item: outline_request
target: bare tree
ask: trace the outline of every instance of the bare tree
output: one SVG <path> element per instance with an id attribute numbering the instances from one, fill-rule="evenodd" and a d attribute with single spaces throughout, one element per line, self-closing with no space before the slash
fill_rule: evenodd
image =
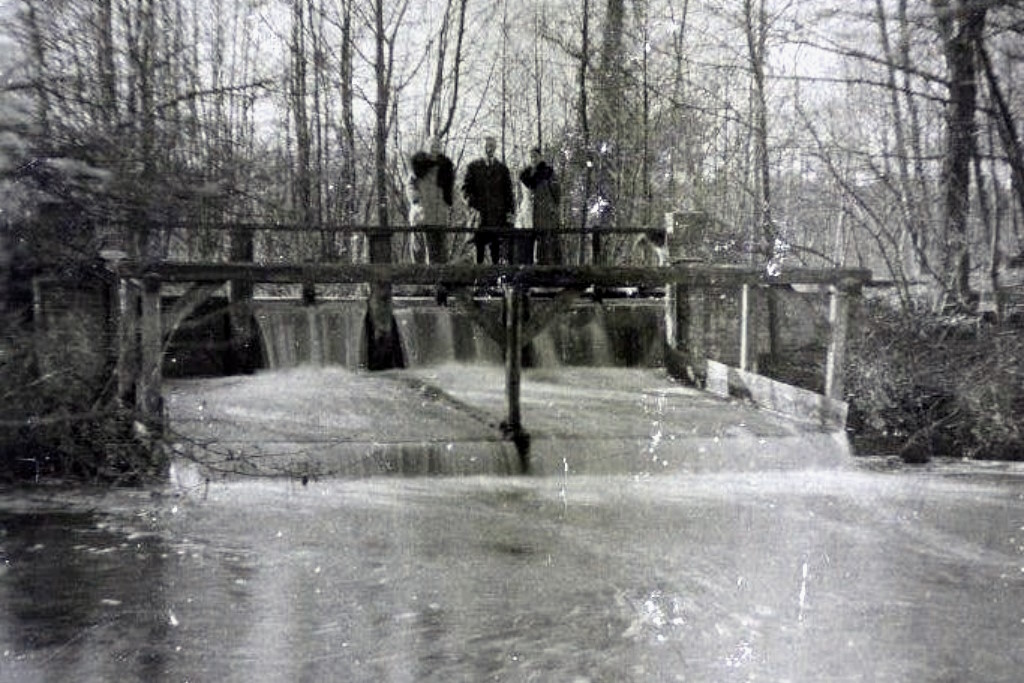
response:
<path id="1" fill-rule="evenodd" d="M 580 46 L 578 56 L 578 100 L 577 105 L 580 145 L 583 155 L 583 166 L 582 205 L 580 209 L 580 226 L 584 231 L 588 226 L 589 206 L 593 167 L 593 160 L 591 146 L 591 132 L 588 111 L 588 90 L 587 83 L 590 64 L 590 0 L 582 0 L 582 25 L 580 35 Z M 585 259 L 585 242 L 581 237 L 578 258 L 581 264 Z M 594 251 L 600 252 L 599 242 L 594 245 Z"/>
<path id="2" fill-rule="evenodd" d="M 433 82 L 425 113 L 424 126 L 425 132 L 443 138 L 449 134 L 458 109 L 459 86 L 463 56 L 463 44 L 468 0 L 448 0 L 437 38 L 437 52 Z M 455 45 L 450 67 L 448 67 L 448 46 L 453 28 L 451 17 L 454 2 L 458 2 L 458 17 L 454 28 L 455 36 Z M 451 84 L 448 93 L 447 110 L 442 114 L 442 100 L 446 82 Z"/>
<path id="3" fill-rule="evenodd" d="M 767 58 L 767 43 L 769 31 L 769 18 L 765 0 L 748 0 L 744 0 L 743 9 L 744 30 L 748 57 L 752 78 L 751 116 L 754 147 L 754 165 L 756 196 L 754 207 L 754 223 L 759 233 L 756 238 L 761 244 L 761 252 L 767 258 L 771 257 L 775 235 L 772 213 L 771 188 L 771 170 L 768 146 L 768 107 L 765 69 Z"/>
<path id="4" fill-rule="evenodd" d="M 1021 214 L 1024 215 L 1024 148 L 1017 130 L 1016 119 L 1008 101 L 984 43 L 980 39 L 976 45 L 977 53 L 984 72 L 990 98 L 994 106 L 991 115 L 994 119 L 1001 143 L 1012 174 L 1012 184 Z"/>
<path id="5" fill-rule="evenodd" d="M 601 207 L 599 219 L 603 225 L 614 225 L 622 210 L 618 205 L 617 177 L 619 170 L 619 158 L 622 152 L 624 121 L 624 113 L 628 108 L 623 106 L 624 84 L 623 62 L 624 58 L 624 44 L 625 0 L 606 0 L 606 4 L 599 67 L 595 75 L 595 87 L 596 93 L 594 110 L 595 156 L 597 167 L 597 200 Z"/>
<path id="6" fill-rule="evenodd" d="M 975 297 L 970 288 L 970 245 L 969 228 L 971 163 L 976 151 L 977 69 L 977 48 L 983 36 L 988 4 L 959 0 L 932 0 L 946 61 L 949 97 L 946 119 L 946 153 L 943 166 L 943 183 L 945 187 L 944 240 L 947 247 L 946 271 L 948 292 L 960 306 L 969 306 Z"/>

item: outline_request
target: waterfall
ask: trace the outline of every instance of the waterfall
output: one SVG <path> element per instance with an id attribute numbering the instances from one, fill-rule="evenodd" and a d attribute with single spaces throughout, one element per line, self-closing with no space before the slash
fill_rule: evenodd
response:
<path id="1" fill-rule="evenodd" d="M 343 305 L 328 305 L 319 307 L 317 328 L 321 336 L 320 348 L 323 352 L 320 363 L 328 365 L 339 365 L 353 370 L 364 365 L 366 356 L 364 347 L 363 328 L 365 313 L 365 303 L 360 302 L 347 302 Z"/>
<path id="2" fill-rule="evenodd" d="M 403 353 L 409 367 L 432 365 L 456 360 L 455 344 L 453 332 L 452 316 L 447 308 L 435 306 L 415 306 L 403 309 L 396 309 L 395 317 L 398 324 Z"/>
<path id="3" fill-rule="evenodd" d="M 601 306 L 579 306 L 553 322 L 533 340 L 533 363 L 541 367 L 555 367 L 562 365 L 602 367 L 620 365 L 608 333 L 606 317 Z"/>
<path id="4" fill-rule="evenodd" d="M 545 329 L 531 340 L 528 348 L 529 366 L 536 367 L 552 368 L 562 366 L 562 362 L 560 350 L 550 329 Z"/>
<path id="5" fill-rule="evenodd" d="M 586 322 L 581 331 L 584 346 L 587 350 L 583 365 L 598 367 L 612 366 L 616 364 L 611 343 L 608 332 L 606 319 L 603 306 L 594 306 L 593 311 L 593 316 Z"/>
<path id="6" fill-rule="evenodd" d="M 456 326 L 456 339 L 458 343 L 457 347 L 459 351 L 458 360 L 468 362 L 480 362 L 503 363 L 503 351 L 502 346 L 471 322 L 467 315 L 458 315 L 456 319 L 460 322 Z"/>
<path id="7" fill-rule="evenodd" d="M 286 310 L 281 311 L 277 310 L 272 311 L 256 310 L 255 317 L 266 357 L 265 362 L 266 366 L 272 368 L 284 368 L 297 366 L 302 355 L 302 335 L 308 332 L 308 326 L 300 326 L 293 324 L 291 312 Z"/>
<path id="8" fill-rule="evenodd" d="M 613 306 L 581 304 L 555 320 L 531 341 L 526 353 L 526 364 L 533 367 L 586 366 L 647 366 L 659 364 L 662 356 L 660 343 L 661 309 L 656 306 L 621 304 Z M 305 365 L 335 365 L 353 369 L 365 368 L 366 350 L 363 346 L 364 300 L 324 301 L 314 306 L 301 306 L 296 301 L 266 300 L 255 302 L 255 315 L 264 349 L 266 367 L 278 369 Z M 503 358 L 501 344 L 488 336 L 473 322 L 470 314 L 456 306 L 441 306 L 397 299 L 394 314 L 407 367 L 428 366 L 452 362 L 475 363 L 501 363 Z M 501 316 L 499 302 L 489 302 L 489 314 Z"/>
<path id="9" fill-rule="evenodd" d="M 331 302 L 312 306 L 301 306 L 291 301 L 257 301 L 255 316 L 266 356 L 266 366 L 270 368 L 289 368 L 305 364 L 320 365 L 338 365 L 353 369 L 363 364 L 362 331 L 365 304 L 360 301 Z"/>

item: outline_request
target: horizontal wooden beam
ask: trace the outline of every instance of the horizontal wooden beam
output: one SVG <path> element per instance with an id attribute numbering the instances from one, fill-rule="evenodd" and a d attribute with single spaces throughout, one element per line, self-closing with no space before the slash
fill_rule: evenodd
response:
<path id="1" fill-rule="evenodd" d="M 119 265 L 119 275 L 130 277 L 155 277 L 165 282 L 217 282 L 231 280 L 255 283 L 351 283 L 442 284 L 450 286 L 478 286 L 512 284 L 529 287 L 653 287 L 674 284 L 708 287 L 736 286 L 746 284 L 756 286 L 786 286 L 796 284 L 825 284 L 849 291 L 856 291 L 871 279 L 871 271 L 862 269 L 788 269 L 776 276 L 768 276 L 764 270 L 744 266 L 716 265 L 689 262 L 663 266 L 534 266 L 454 264 L 434 265 L 416 264 L 329 264 L 180 263 L 166 262 L 145 266 L 124 262 Z"/>
<path id="2" fill-rule="evenodd" d="M 465 225 L 396 225 L 385 227 L 355 224 L 329 224 L 315 225 L 299 223 L 260 224 L 256 223 L 214 224 L 199 226 L 187 223 L 151 223 L 149 229 L 154 230 L 190 232 L 195 231 L 217 231 L 284 233 L 360 234 L 370 236 L 389 236 L 394 234 L 423 232 L 427 230 L 438 230 L 448 234 L 476 234 L 480 227 Z M 632 235 L 645 234 L 653 238 L 665 236 L 665 227 L 644 227 L 624 226 L 596 227 L 584 227 L 532 228 L 531 235 Z M 510 237 L 523 234 L 521 229 L 509 227 L 504 229 L 488 228 L 488 235 Z"/>

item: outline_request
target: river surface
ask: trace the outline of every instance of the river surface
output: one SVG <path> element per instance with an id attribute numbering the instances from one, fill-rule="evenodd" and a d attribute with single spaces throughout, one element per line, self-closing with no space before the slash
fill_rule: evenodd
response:
<path id="1" fill-rule="evenodd" d="M 1024 671 L 1024 469 L 1017 466 L 946 462 L 912 470 L 881 459 L 862 459 L 843 469 L 628 476 L 393 478 L 299 482 L 259 479 L 145 491 L 0 490 L 0 681 L 712 681 L 1020 681 Z"/>

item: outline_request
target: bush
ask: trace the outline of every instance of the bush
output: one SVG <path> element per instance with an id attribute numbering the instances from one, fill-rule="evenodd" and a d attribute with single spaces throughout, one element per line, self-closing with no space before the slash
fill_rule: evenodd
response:
<path id="1" fill-rule="evenodd" d="M 97 350 L 96 340 L 85 336 L 86 325 L 75 324 L 75 316 L 65 317 L 59 330 L 36 334 L 20 315 L 7 314 L 1 322 L 4 331 L 0 343 L 0 477 L 11 479 L 38 478 L 46 476 L 80 477 L 107 480 L 136 479 L 148 469 L 149 455 L 131 437 L 132 416 L 116 409 L 104 373 L 94 372 L 95 364 L 105 362 Z"/>
<path id="2" fill-rule="evenodd" d="M 923 461 L 936 456 L 980 458 L 1021 459 L 1024 452 L 1024 345 L 1018 330 L 1007 330 L 966 317 L 943 317 L 924 312 L 903 313 L 879 302 L 867 301 L 859 312 L 850 343 L 846 373 L 847 398 L 850 404 L 850 421 L 858 451 L 897 451 L 907 461 Z"/>

